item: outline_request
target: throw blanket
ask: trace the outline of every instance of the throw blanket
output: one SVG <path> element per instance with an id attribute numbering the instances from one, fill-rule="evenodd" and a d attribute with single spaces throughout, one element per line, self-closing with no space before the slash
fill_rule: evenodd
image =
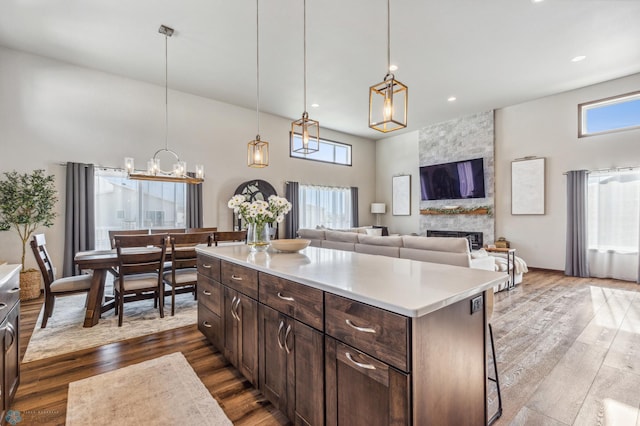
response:
<path id="1" fill-rule="evenodd" d="M 495 258 L 496 270 L 506 272 L 507 270 L 507 263 L 508 263 L 506 254 L 498 253 L 491 253 L 489 254 Z M 525 261 L 521 258 L 516 256 L 514 264 L 515 264 L 515 273 L 518 274 L 529 272 Z"/>

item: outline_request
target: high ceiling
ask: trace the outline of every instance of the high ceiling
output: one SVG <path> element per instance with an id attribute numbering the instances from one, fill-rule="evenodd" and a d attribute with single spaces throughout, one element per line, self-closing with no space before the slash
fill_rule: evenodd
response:
<path id="1" fill-rule="evenodd" d="M 634 0 L 434 0 L 391 0 L 391 62 L 399 67 L 395 77 L 409 87 L 409 130 L 475 112 L 484 111 L 640 72 L 640 1 Z M 155 84 L 164 85 L 164 37 L 157 32 L 161 23 L 176 29 L 169 41 L 169 86 L 174 89 L 252 109 L 256 107 L 256 0 L 145 0 L 125 1 L 103 0 L 2 0 L 0 7 L 0 45 Z M 308 113 L 325 127 L 377 140 L 386 136 L 367 127 L 369 86 L 381 82 L 386 72 L 386 0 L 307 0 Z M 261 111 L 292 119 L 298 119 L 303 111 L 303 0 L 260 0 L 260 47 Z M 571 62 L 578 55 L 586 56 L 585 61 Z M 451 95 L 458 98 L 453 102 L 446 101 Z"/>

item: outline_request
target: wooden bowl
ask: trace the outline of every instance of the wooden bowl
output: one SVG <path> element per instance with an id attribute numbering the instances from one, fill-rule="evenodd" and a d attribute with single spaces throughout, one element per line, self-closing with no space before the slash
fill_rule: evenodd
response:
<path id="1" fill-rule="evenodd" d="M 308 247 L 311 241 L 307 239 L 278 239 L 270 241 L 272 247 L 281 252 L 296 252 L 305 248 Z"/>

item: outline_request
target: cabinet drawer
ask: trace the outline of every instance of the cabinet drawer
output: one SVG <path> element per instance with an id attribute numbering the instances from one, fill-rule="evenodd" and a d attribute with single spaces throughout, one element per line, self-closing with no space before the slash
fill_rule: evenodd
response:
<path id="1" fill-rule="evenodd" d="M 288 315 L 319 330 L 323 331 L 323 291 L 299 284 L 288 280 L 264 273 L 259 273 L 259 301 L 272 308 L 280 312 Z"/>
<path id="2" fill-rule="evenodd" d="M 198 255 L 197 266 L 198 273 L 202 275 L 210 278 L 216 281 L 220 281 L 220 260 L 210 257 L 202 255 Z"/>
<path id="3" fill-rule="evenodd" d="M 403 371 L 409 371 L 408 347 L 409 325 L 408 318 L 388 311 L 331 294 L 325 292 L 325 329 L 327 334 L 359 350 L 375 357 Z"/>
<path id="4" fill-rule="evenodd" d="M 198 280 L 198 303 L 203 304 L 211 311 L 221 317 L 222 309 L 222 285 L 206 277 L 200 276 Z"/>
<path id="5" fill-rule="evenodd" d="M 198 304 L 198 329 L 204 334 L 208 341 L 218 348 L 220 351 L 222 348 L 222 325 L 221 318 L 210 310 L 203 304 Z"/>
<path id="6" fill-rule="evenodd" d="M 229 262 L 221 261 L 221 282 L 229 287 L 234 289 L 254 299 L 258 300 L 258 271 L 251 269 Z"/>

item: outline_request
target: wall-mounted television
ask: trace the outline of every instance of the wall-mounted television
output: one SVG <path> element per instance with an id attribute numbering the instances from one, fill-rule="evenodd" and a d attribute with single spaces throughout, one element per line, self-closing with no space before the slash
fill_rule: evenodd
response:
<path id="1" fill-rule="evenodd" d="M 483 159 L 478 158 L 469 160 L 424 166 L 420 167 L 421 197 L 422 200 L 465 199 L 470 198 L 485 198 L 485 189 Z"/>

